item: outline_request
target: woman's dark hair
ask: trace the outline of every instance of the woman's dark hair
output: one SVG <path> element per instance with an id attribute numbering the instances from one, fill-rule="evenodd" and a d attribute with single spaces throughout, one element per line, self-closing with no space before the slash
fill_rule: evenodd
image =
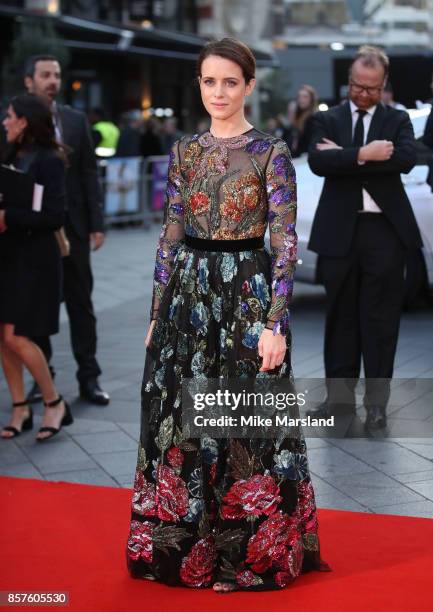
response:
<path id="1" fill-rule="evenodd" d="M 36 70 L 36 64 L 40 61 L 54 61 L 60 63 L 57 57 L 53 55 L 43 54 L 38 55 L 33 55 L 26 59 L 24 70 L 24 76 L 33 78 Z"/>
<path id="2" fill-rule="evenodd" d="M 256 62 L 253 53 L 247 45 L 237 39 L 231 38 L 224 38 L 217 41 L 212 41 L 206 44 L 202 49 L 199 55 L 197 63 L 197 76 L 201 77 L 201 69 L 203 61 L 210 56 L 218 56 L 232 61 L 238 65 L 241 69 L 245 80 L 247 84 L 255 77 Z"/>
<path id="3" fill-rule="evenodd" d="M 27 126 L 24 132 L 20 147 L 35 144 L 43 148 L 52 149 L 58 152 L 59 156 L 66 162 L 66 156 L 65 147 L 56 141 L 54 124 L 50 108 L 46 102 L 39 97 L 33 94 L 23 94 L 13 97 L 9 102 L 18 118 L 24 117 L 27 121 Z"/>

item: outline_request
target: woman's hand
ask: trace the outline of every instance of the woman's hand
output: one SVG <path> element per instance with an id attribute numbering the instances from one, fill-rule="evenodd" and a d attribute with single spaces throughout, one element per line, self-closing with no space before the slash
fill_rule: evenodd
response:
<path id="1" fill-rule="evenodd" d="M 258 355 L 263 358 L 262 365 L 259 371 L 261 372 L 274 369 L 277 366 L 281 365 L 284 360 L 285 353 L 287 348 L 285 337 L 278 333 L 274 335 L 272 330 L 264 328 L 258 343 Z"/>
<path id="2" fill-rule="evenodd" d="M 152 320 L 149 326 L 149 327 L 145 340 L 145 347 L 147 348 L 149 346 L 150 342 L 154 327 L 156 323 L 156 320 Z"/>
<path id="3" fill-rule="evenodd" d="M 5 221 L 5 210 L 0 210 L 0 233 L 6 232 L 7 228 Z"/>

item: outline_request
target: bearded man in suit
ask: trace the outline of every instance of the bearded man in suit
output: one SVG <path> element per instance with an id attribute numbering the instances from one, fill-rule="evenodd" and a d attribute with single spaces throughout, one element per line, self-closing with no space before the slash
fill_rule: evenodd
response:
<path id="1" fill-rule="evenodd" d="M 360 374 L 361 358 L 364 366 L 366 388 L 364 402 L 367 413 L 365 426 L 368 430 L 386 428 L 386 411 L 397 343 L 403 296 L 405 257 L 408 249 L 419 249 L 423 244 L 412 209 L 401 180 L 401 173 L 408 173 L 416 163 L 415 141 L 411 122 L 407 112 L 383 105 L 381 95 L 387 80 L 389 61 L 383 50 L 365 45 L 357 52 L 349 71 L 349 99 L 344 103 L 314 116 L 312 140 L 308 159 L 311 170 L 325 180 L 310 235 L 309 249 L 319 254 L 319 273 L 326 290 L 327 310 L 324 349 L 325 371 L 328 395 L 327 401 L 309 415 L 326 416 L 336 410 L 335 405 L 339 403 L 355 411 L 355 387 Z M 344 398 L 340 392 L 342 387 L 346 393 Z"/>
<path id="2" fill-rule="evenodd" d="M 98 380 L 101 370 L 96 359 L 97 338 L 96 321 L 91 296 L 93 285 L 93 279 L 90 260 L 90 250 L 98 250 L 104 243 L 104 227 L 102 194 L 90 129 L 85 114 L 68 106 L 58 104 L 56 100 L 61 86 L 61 67 L 56 57 L 48 55 L 31 56 L 26 62 L 24 84 L 29 93 L 35 94 L 46 100 L 51 106 L 57 138 L 70 149 L 66 179 L 67 207 L 65 230 L 70 243 L 70 255 L 64 258 L 64 298 L 69 319 L 72 350 L 78 366 L 77 374 L 80 395 L 92 403 L 103 405 L 109 404 L 109 395 L 101 389 Z M 49 362 L 52 355 L 50 338 L 35 338 Z M 29 396 L 29 401 L 37 401 L 39 397 L 39 390 L 35 384 Z"/>

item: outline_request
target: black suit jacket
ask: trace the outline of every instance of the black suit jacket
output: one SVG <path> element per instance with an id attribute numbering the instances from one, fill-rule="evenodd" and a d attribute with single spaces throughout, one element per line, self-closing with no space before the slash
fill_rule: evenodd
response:
<path id="1" fill-rule="evenodd" d="M 432 108 L 427 120 L 423 136 L 422 141 L 428 148 L 433 149 L 433 108 Z M 433 156 L 428 161 L 429 172 L 426 181 L 429 185 L 433 193 Z"/>
<path id="2" fill-rule="evenodd" d="M 315 174 L 326 177 L 313 224 L 308 248 L 322 255 L 339 257 L 347 255 L 352 243 L 358 212 L 363 207 L 362 198 L 362 188 L 368 192 L 389 220 L 406 248 L 419 248 L 422 244 L 421 236 L 408 198 L 402 183 L 400 174 L 410 172 L 416 162 L 415 138 L 409 116 L 405 111 L 397 110 L 379 103 L 372 118 L 366 142 L 385 139 L 394 142 L 394 153 L 388 161 L 371 161 L 361 165 L 357 161 L 359 148 L 352 145 L 352 120 L 349 101 L 326 111 L 317 113 L 313 119 L 313 129 L 308 161 L 311 169 Z M 340 150 L 317 151 L 315 145 L 325 137 L 344 148 Z"/>
<path id="3" fill-rule="evenodd" d="M 67 219 L 80 238 L 87 239 L 90 232 L 102 232 L 104 228 L 103 199 L 102 191 L 98 175 L 95 152 L 89 125 L 85 114 L 68 106 L 57 105 L 63 133 L 63 142 L 73 150 L 68 154 L 69 166 L 66 173 Z"/>

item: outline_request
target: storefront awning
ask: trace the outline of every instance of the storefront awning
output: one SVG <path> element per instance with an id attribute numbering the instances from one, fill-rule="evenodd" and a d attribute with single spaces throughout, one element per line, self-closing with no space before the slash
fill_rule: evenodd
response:
<path id="1" fill-rule="evenodd" d="M 111 53 L 123 53 L 176 59 L 195 62 L 202 46 L 209 40 L 196 35 L 175 31 L 169 31 L 152 28 L 144 28 L 129 24 L 110 23 L 86 19 L 65 15 L 39 15 L 27 10 L 0 6 L 0 15 L 15 17 L 28 17 L 52 20 L 58 32 L 64 39 L 67 47 Z M 253 49 L 258 67 L 279 67 L 279 62 L 275 54 Z"/>

